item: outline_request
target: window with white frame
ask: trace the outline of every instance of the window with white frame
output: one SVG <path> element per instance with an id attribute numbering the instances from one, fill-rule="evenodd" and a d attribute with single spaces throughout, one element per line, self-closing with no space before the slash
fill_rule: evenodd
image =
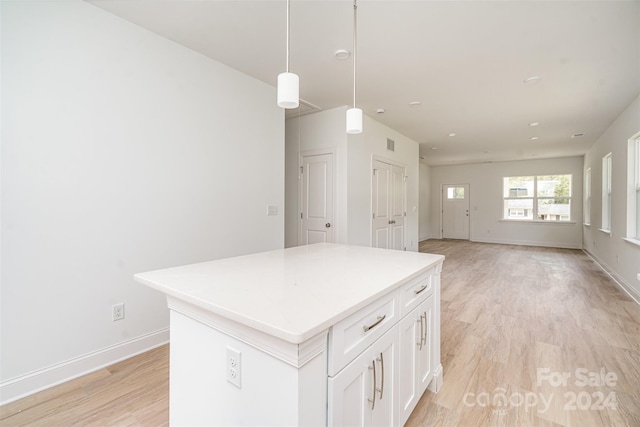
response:
<path id="1" fill-rule="evenodd" d="M 635 140 L 635 192 L 636 204 L 635 202 L 636 210 L 635 214 L 636 222 L 635 238 L 640 240 L 640 135 Z"/>
<path id="2" fill-rule="evenodd" d="M 585 181 L 584 186 L 584 224 L 590 225 L 591 221 L 591 168 L 589 168 L 585 171 L 585 175 L 584 177 Z"/>
<path id="3" fill-rule="evenodd" d="M 525 221 L 571 221 L 571 191 L 572 175 L 562 175 L 520 176 L 503 178 L 503 219 Z"/>
<path id="4" fill-rule="evenodd" d="M 611 218 L 612 174 L 612 152 L 602 158 L 602 224 L 601 226 L 603 230 L 610 231 L 611 229 Z"/>
<path id="5" fill-rule="evenodd" d="M 628 165 L 628 171 L 629 175 L 628 180 L 628 218 L 627 237 L 636 240 L 640 240 L 640 132 L 629 140 L 628 151 L 629 160 Z"/>

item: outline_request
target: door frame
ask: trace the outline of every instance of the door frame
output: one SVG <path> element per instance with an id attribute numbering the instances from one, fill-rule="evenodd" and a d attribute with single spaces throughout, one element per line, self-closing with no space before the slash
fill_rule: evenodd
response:
<path id="1" fill-rule="evenodd" d="M 443 203 L 444 197 L 444 190 L 445 186 L 460 186 L 464 185 L 468 186 L 469 190 L 469 214 L 468 219 L 469 237 L 468 241 L 471 241 L 472 229 L 470 218 L 471 218 L 471 184 L 469 183 L 458 183 L 454 184 L 442 183 L 441 186 L 440 209 L 439 211 L 440 215 L 439 214 L 440 219 L 439 236 L 440 239 L 443 239 L 443 227 L 444 223 L 443 219 L 444 201 Z"/>
<path id="2" fill-rule="evenodd" d="M 408 166 L 404 164 L 372 153 L 369 172 L 370 174 L 370 200 L 369 207 L 370 205 L 369 218 L 369 234 L 370 238 L 369 243 L 369 247 L 373 247 L 373 178 L 374 162 L 377 161 L 402 168 L 404 172 L 403 192 L 404 191 L 403 209 L 406 214 L 407 210 L 407 187 L 408 181 L 407 170 Z M 407 218 L 405 215 L 404 220 L 404 237 L 403 235 L 404 246 L 406 249 L 407 233 Z"/>
<path id="3" fill-rule="evenodd" d="M 302 227 L 301 215 L 302 211 L 303 194 L 302 175 L 300 171 L 304 163 L 304 157 L 322 155 L 331 155 L 333 164 L 332 169 L 332 217 L 333 237 L 334 243 L 337 242 L 338 230 L 338 226 L 339 226 L 336 214 L 336 148 L 324 148 L 322 149 L 318 149 L 299 151 L 298 154 L 298 162 L 297 173 L 298 177 L 297 212 L 297 245 L 301 247 Z"/>

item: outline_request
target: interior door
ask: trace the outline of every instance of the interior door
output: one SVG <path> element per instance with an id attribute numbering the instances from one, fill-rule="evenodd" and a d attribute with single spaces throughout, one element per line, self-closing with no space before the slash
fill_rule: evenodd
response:
<path id="1" fill-rule="evenodd" d="M 323 154 L 303 155 L 301 159 L 301 198 L 300 221 L 299 244 L 303 245 L 324 242 L 334 242 L 333 205 L 333 154 L 328 152 Z"/>
<path id="2" fill-rule="evenodd" d="M 443 238 L 469 240 L 469 207 L 470 205 L 469 184 L 457 184 L 455 185 L 443 185 L 442 198 L 442 232 Z"/>
<path id="3" fill-rule="evenodd" d="M 390 209 L 391 189 L 391 170 L 390 165 L 376 160 L 375 159 L 373 169 L 372 194 L 372 246 L 378 248 L 383 248 L 388 249 L 390 246 L 390 234 L 391 214 Z"/>
<path id="4" fill-rule="evenodd" d="M 404 250 L 405 246 L 406 196 L 406 179 L 404 167 L 390 164 L 374 159 L 373 166 L 372 193 L 372 246 L 380 248 Z"/>

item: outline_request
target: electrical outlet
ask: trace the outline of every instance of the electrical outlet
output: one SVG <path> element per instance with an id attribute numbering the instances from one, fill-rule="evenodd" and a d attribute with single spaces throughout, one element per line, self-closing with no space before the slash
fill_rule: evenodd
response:
<path id="1" fill-rule="evenodd" d="M 241 352 L 230 347 L 227 347 L 226 368 L 226 375 L 227 381 L 241 389 Z"/>
<path id="2" fill-rule="evenodd" d="M 112 306 L 112 321 L 116 321 L 124 319 L 125 315 L 125 305 L 124 303 L 120 303 Z"/>

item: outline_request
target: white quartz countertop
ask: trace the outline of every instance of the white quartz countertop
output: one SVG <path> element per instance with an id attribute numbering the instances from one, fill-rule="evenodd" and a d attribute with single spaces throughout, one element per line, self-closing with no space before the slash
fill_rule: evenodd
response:
<path id="1" fill-rule="evenodd" d="M 366 247 L 321 243 L 200 263 L 136 274 L 135 280 L 176 298 L 289 342 L 299 344 L 327 329 L 339 321 L 444 260 L 442 255 L 379 249 Z"/>

